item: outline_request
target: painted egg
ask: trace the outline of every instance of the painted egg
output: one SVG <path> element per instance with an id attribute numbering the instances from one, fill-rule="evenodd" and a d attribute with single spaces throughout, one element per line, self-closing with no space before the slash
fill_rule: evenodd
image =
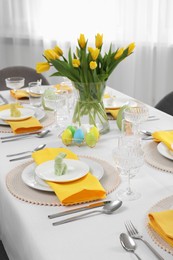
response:
<path id="1" fill-rule="evenodd" d="M 89 147 L 94 147 L 96 145 L 97 141 L 97 139 L 95 135 L 93 134 L 95 133 L 89 132 L 85 135 L 85 139 L 86 143 Z"/>
<path id="2" fill-rule="evenodd" d="M 76 130 L 76 127 L 71 125 L 70 125 L 66 128 L 69 129 L 71 131 L 72 135 L 73 138 L 74 136 L 74 134 Z"/>
<path id="3" fill-rule="evenodd" d="M 84 141 L 84 131 L 83 133 L 82 128 L 81 130 L 80 128 L 76 130 L 74 134 L 74 139 L 75 143 L 80 144 Z"/>
<path id="4" fill-rule="evenodd" d="M 72 134 L 70 130 L 69 129 L 65 129 L 67 130 L 64 130 L 61 136 L 61 137 L 63 144 L 68 145 L 70 145 L 72 142 Z"/>
<path id="5" fill-rule="evenodd" d="M 93 126 L 92 129 L 91 127 L 89 132 L 94 134 L 95 137 L 97 141 L 98 141 L 98 140 L 100 136 L 100 135 L 99 131 L 97 127 Z"/>

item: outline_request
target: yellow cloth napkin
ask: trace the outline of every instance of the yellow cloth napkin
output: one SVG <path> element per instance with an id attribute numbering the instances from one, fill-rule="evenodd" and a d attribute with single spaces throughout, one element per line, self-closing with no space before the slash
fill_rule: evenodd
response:
<path id="1" fill-rule="evenodd" d="M 38 120 L 34 117 L 30 117 L 30 118 L 24 120 L 16 121 L 6 121 L 10 126 L 12 130 L 15 134 L 18 134 L 30 132 L 37 131 L 43 128 L 43 127 Z M 10 104 L 8 104 L 0 106 L 0 111 L 7 109 L 10 109 Z M 20 105 L 18 105 L 19 108 L 23 107 Z"/>
<path id="2" fill-rule="evenodd" d="M 118 116 L 119 109 L 106 109 L 106 113 L 109 114 L 111 114 L 114 119 L 116 120 L 117 118 L 117 114 Z"/>
<path id="3" fill-rule="evenodd" d="M 72 88 L 67 85 L 58 84 L 54 86 L 57 90 L 67 90 L 69 92 L 73 91 L 72 90 Z"/>
<path id="4" fill-rule="evenodd" d="M 10 93 L 13 98 L 17 99 L 28 98 L 29 96 L 29 95 L 26 90 L 19 90 L 13 91 L 15 90 L 10 90 Z"/>
<path id="5" fill-rule="evenodd" d="M 168 148 L 169 149 L 173 151 L 173 131 L 158 131 L 153 133 L 152 134 L 153 138 L 157 141 L 163 142 Z"/>
<path id="6" fill-rule="evenodd" d="M 168 211 L 157 212 L 153 212 L 148 215 L 149 217 L 149 224 L 155 231 L 156 232 L 168 243 L 172 246 L 173 246 L 173 210 L 166 210 Z"/>
<path id="7" fill-rule="evenodd" d="M 62 204 L 64 205 L 68 205 L 95 200 L 102 199 L 106 197 L 106 193 L 104 189 L 100 183 L 97 178 L 90 173 L 87 174 L 87 175 L 82 178 L 75 181 L 70 182 L 66 183 L 59 183 L 47 181 L 48 185 L 52 188 Z M 57 155 L 61 152 L 62 152 L 67 154 L 66 158 L 71 159 L 78 159 L 77 155 L 65 148 L 46 148 L 44 149 L 33 153 L 32 156 L 37 165 L 49 160 L 54 160 Z"/>

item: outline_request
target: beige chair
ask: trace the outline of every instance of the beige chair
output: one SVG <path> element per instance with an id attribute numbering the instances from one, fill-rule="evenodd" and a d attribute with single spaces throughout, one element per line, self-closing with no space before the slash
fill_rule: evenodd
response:
<path id="1" fill-rule="evenodd" d="M 29 67 L 21 66 L 15 66 L 11 67 L 7 67 L 0 70 L 0 91 L 3 90 L 7 90 L 6 84 L 5 83 L 5 79 L 9 77 L 24 77 L 25 79 L 25 86 L 23 87 L 27 87 L 29 82 L 37 81 L 38 80 L 42 79 L 42 85 L 49 85 L 49 83 L 45 77 L 41 74 L 38 74 L 35 69 Z"/>
<path id="2" fill-rule="evenodd" d="M 171 92 L 168 94 L 159 101 L 155 106 L 155 108 L 156 108 L 164 112 L 173 116 L 173 92 Z"/>

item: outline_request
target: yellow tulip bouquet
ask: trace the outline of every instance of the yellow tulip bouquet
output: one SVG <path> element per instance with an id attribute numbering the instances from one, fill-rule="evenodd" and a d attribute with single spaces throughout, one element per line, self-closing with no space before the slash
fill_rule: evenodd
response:
<path id="1" fill-rule="evenodd" d="M 106 85 L 106 81 L 110 75 L 119 63 L 132 53 L 135 47 L 134 43 L 129 44 L 126 48 L 118 48 L 113 51 L 112 48 L 112 44 L 110 45 L 109 50 L 102 55 L 103 35 L 97 34 L 95 37 L 95 47 L 88 47 L 87 49 L 88 40 L 86 40 L 84 34 L 80 34 L 78 41 L 78 45 L 76 48 L 76 52 L 72 54 L 71 48 L 69 49 L 68 54 L 68 58 L 64 57 L 63 52 L 59 46 L 56 46 L 52 49 L 48 49 L 44 51 L 43 55 L 46 60 L 46 62 L 37 63 L 36 67 L 36 71 L 40 73 L 44 72 L 50 69 L 50 66 L 52 66 L 58 71 L 50 76 L 61 76 L 66 77 L 71 80 L 74 86 L 78 91 L 79 97 L 74 111 L 73 122 L 79 126 L 83 123 L 83 119 L 86 115 L 88 118 L 89 124 L 96 126 L 98 122 L 100 123 L 103 128 L 108 128 L 108 123 L 102 99 Z"/>

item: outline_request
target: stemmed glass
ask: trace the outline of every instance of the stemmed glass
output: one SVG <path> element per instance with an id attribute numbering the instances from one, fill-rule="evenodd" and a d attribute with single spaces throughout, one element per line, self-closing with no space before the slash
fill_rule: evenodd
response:
<path id="1" fill-rule="evenodd" d="M 25 78 L 21 77 L 10 77 L 5 79 L 6 85 L 7 87 L 14 90 L 15 93 L 16 91 L 24 86 Z"/>
<path id="2" fill-rule="evenodd" d="M 119 140 L 118 147 L 113 150 L 113 156 L 117 169 L 124 172 L 125 175 L 127 175 L 128 181 L 128 185 L 126 189 L 118 191 L 117 196 L 119 199 L 129 201 L 138 199 L 141 195 L 140 193 L 133 190 L 132 190 L 130 182 L 130 177 L 132 169 L 133 170 L 138 169 L 143 165 L 144 159 L 144 154 L 141 147 L 139 140 L 139 139 L 134 136 L 121 136 Z"/>
<path id="3" fill-rule="evenodd" d="M 129 107 L 125 108 L 123 112 L 123 116 L 124 120 L 123 121 L 123 125 L 122 129 L 124 133 L 126 133 L 138 135 L 140 134 L 140 129 L 141 123 L 147 120 L 149 113 L 147 106 L 141 103 L 138 103 L 137 106 L 133 107 Z"/>

